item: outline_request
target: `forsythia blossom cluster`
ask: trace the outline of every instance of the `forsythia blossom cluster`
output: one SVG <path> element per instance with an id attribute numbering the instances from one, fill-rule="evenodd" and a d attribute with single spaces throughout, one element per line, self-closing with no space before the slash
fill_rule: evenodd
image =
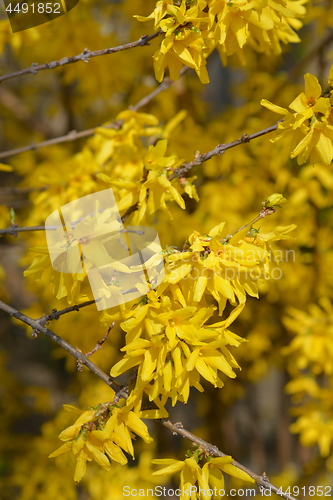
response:
<path id="1" fill-rule="evenodd" d="M 245 304 L 247 294 L 258 298 L 257 282 L 261 282 L 265 272 L 269 274 L 270 241 L 289 238 L 288 234 L 296 226 L 279 227 L 267 234 L 252 231 L 243 239 L 236 236 L 222 237 L 224 224 L 222 223 L 203 236 L 196 232 L 191 235 L 185 245 L 183 251 L 173 251 L 165 256 L 166 272 L 164 282 L 137 304 L 130 308 L 125 307 L 114 314 L 103 313 L 103 321 L 108 322 L 118 319 L 123 319 L 121 326 L 126 333 L 125 356 L 111 370 L 111 375 L 115 377 L 138 365 L 136 383 L 128 401 L 140 410 L 143 395 L 147 394 L 150 400 L 155 402 L 162 409 L 170 396 L 174 405 L 178 400 L 187 402 L 191 385 L 203 392 L 200 381 L 201 377 L 216 387 L 223 387 L 219 372 L 232 378 L 236 376 L 234 369 L 240 367 L 227 346 L 239 346 L 244 340 L 227 329 L 241 312 Z M 221 317 L 228 301 L 234 307 L 228 316 L 220 322 L 207 323 L 215 312 L 216 307 L 210 304 L 214 298 L 219 306 L 219 313 Z M 271 201 L 284 202 L 282 195 L 272 195 Z M 270 204 L 269 198 L 265 203 Z"/>
<path id="2" fill-rule="evenodd" d="M 306 11 L 303 5 L 308 0 L 263 0 L 159 0 L 154 10 L 148 17 L 136 16 L 140 21 L 155 20 L 155 30 L 162 29 L 165 33 L 159 49 L 154 56 L 155 75 L 159 82 L 163 79 L 165 68 L 169 68 L 170 78 L 177 79 L 182 65 L 195 69 L 202 83 L 209 83 L 206 67 L 206 58 L 216 46 L 225 64 L 228 56 L 237 53 L 243 64 L 245 60 L 242 48 L 247 44 L 254 50 L 268 54 L 273 53 L 277 54 L 281 53 L 281 43 L 293 43 L 301 41 L 293 29 L 300 29 L 302 24 L 299 18 L 304 17 Z"/>
<path id="3" fill-rule="evenodd" d="M 30 181 L 32 185 L 41 178 L 51 185 L 48 193 L 41 193 L 35 201 L 46 218 L 49 213 L 65 203 L 82 196 L 111 187 L 115 196 L 118 210 L 121 215 L 137 204 L 137 210 L 132 214 L 131 225 L 140 225 L 146 222 L 147 218 L 159 209 L 170 215 L 167 204 L 174 199 L 180 208 L 185 209 L 184 193 L 195 200 L 199 199 L 193 182 L 195 177 L 168 179 L 184 161 L 175 155 L 166 156 L 167 142 L 163 137 L 168 135 L 187 114 L 180 111 L 163 129 L 157 126 L 158 122 L 155 116 L 131 111 L 124 111 L 117 116 L 117 120 L 123 122 L 119 129 L 100 128 L 83 151 L 71 158 L 70 162 L 61 162 L 57 175 L 50 176 L 49 163 L 42 164 L 35 172 L 36 178 L 32 175 Z M 86 271 L 93 265 L 102 265 L 103 255 L 108 240 L 89 242 L 87 220 L 78 223 L 73 231 L 69 232 L 70 245 L 65 260 L 59 262 L 59 267 L 56 272 L 52 269 L 48 247 L 39 245 L 32 250 L 38 255 L 24 274 L 38 279 L 52 272 L 50 279 L 53 283 L 53 293 L 59 299 L 66 297 L 69 304 L 79 301 L 86 282 L 86 273 L 65 272 L 65 268 L 72 269 L 76 253 L 70 251 L 79 242 L 84 246 Z M 98 213 L 90 220 L 91 232 L 102 225 L 101 217 Z M 161 138 L 157 143 L 146 148 L 142 143 L 146 137 Z M 63 182 L 64 175 L 68 181 L 65 190 Z M 115 232 L 116 227 L 110 227 L 109 233 Z M 85 242 L 81 239 L 84 232 Z M 78 267 L 81 262 L 74 262 Z M 54 248 L 54 252 L 60 249 Z"/>
<path id="4" fill-rule="evenodd" d="M 288 309 L 288 316 L 284 318 L 284 325 L 295 335 L 289 346 L 285 347 L 282 353 L 288 357 L 288 366 L 292 379 L 286 386 L 286 391 L 292 395 L 295 403 L 303 402 L 301 406 L 296 406 L 292 411 L 297 418 L 290 428 L 292 432 L 300 434 L 300 441 L 305 446 L 319 445 L 320 455 L 327 458 L 333 447 L 333 425 L 331 416 L 333 411 L 332 395 L 333 355 L 332 343 L 333 333 L 333 304 L 327 297 L 319 298 L 319 304 L 310 304 L 307 313 L 293 308 Z"/>
<path id="5" fill-rule="evenodd" d="M 159 476 L 169 475 L 180 471 L 180 499 L 183 500 L 189 498 L 193 500 L 200 498 L 206 498 L 210 499 L 214 493 L 214 499 L 219 497 L 214 492 L 224 492 L 224 479 L 223 472 L 242 480 L 254 483 L 255 481 L 246 473 L 232 465 L 233 459 L 231 456 L 227 456 L 214 458 L 208 455 L 203 465 L 199 464 L 204 458 L 205 454 L 199 447 L 194 453 L 188 452 L 189 457 L 182 461 L 170 459 L 154 459 L 152 463 L 166 466 L 162 469 L 152 474 Z M 201 491 L 201 495 L 196 492 Z M 195 488 L 196 484 L 199 487 Z"/>
<path id="6" fill-rule="evenodd" d="M 105 470 L 110 470 L 111 464 L 115 462 L 122 464 L 127 464 L 127 459 L 122 450 L 134 457 L 134 452 L 132 442 L 133 432 L 140 436 L 145 442 L 150 443 L 152 439 L 149 434 L 146 426 L 140 418 L 125 404 L 125 400 L 121 400 L 115 404 L 111 402 L 98 405 L 98 406 L 87 411 L 81 411 L 76 408 L 69 405 L 65 405 L 65 409 L 70 412 L 80 416 L 73 425 L 62 431 L 59 437 L 64 443 L 61 447 L 52 453 L 49 457 L 55 457 L 71 450 L 77 460 L 77 464 L 74 477 L 75 481 L 80 481 L 86 470 L 86 462 L 94 460 Z"/>
<path id="7" fill-rule="evenodd" d="M 292 134 L 291 151 L 290 157 L 293 158 L 297 157 L 298 164 L 302 164 L 309 159 L 311 164 L 321 162 L 326 165 L 330 165 L 333 158 L 333 65 L 328 76 L 328 87 L 323 91 L 316 77 L 308 73 L 304 76 L 305 82 L 305 91 L 298 95 L 289 106 L 293 113 L 264 99 L 261 100 L 261 104 L 272 111 L 284 116 L 283 120 L 278 124 L 278 135 L 271 141 L 273 142 Z"/>

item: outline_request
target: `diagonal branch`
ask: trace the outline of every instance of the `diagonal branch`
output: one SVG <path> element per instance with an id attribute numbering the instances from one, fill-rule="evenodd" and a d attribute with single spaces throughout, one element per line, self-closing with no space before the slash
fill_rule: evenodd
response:
<path id="1" fill-rule="evenodd" d="M 195 159 L 187 164 L 183 164 L 181 168 L 176 169 L 172 175 L 167 179 L 170 181 L 177 177 L 182 176 L 194 167 L 199 165 L 215 156 L 224 154 L 223 153 L 227 150 L 237 146 L 248 142 L 259 137 L 267 134 L 274 131 L 278 128 L 279 123 L 284 120 L 281 120 L 275 124 L 267 128 L 249 135 L 245 134 L 237 140 L 227 143 L 218 145 L 216 148 L 206 153 L 196 155 Z"/>
<path id="2" fill-rule="evenodd" d="M 65 135 L 30 145 L 25 146 L 11 150 L 0 152 L 0 159 L 23 153 L 23 152 L 32 151 L 45 147 L 61 143 L 68 142 L 93 135 L 98 128 L 112 129 L 119 130 L 123 121 L 115 120 L 110 124 L 95 127 L 78 132 L 74 130 Z M 142 107 L 146 105 L 155 97 L 160 93 L 169 88 L 173 83 L 175 82 L 167 77 L 165 77 L 158 87 L 138 101 L 135 105 L 129 107 L 130 110 L 137 111 Z M 184 66 L 180 72 L 180 76 L 187 72 L 190 68 Z"/>
<path id="3" fill-rule="evenodd" d="M 168 179 L 169 181 L 182 176 L 194 167 L 199 165 L 217 155 L 221 155 L 227 150 L 245 143 L 249 142 L 254 139 L 267 134 L 277 129 L 279 124 L 282 120 L 281 119 L 278 123 L 267 128 L 249 135 L 245 134 L 240 138 L 229 143 L 219 145 L 210 152 L 196 155 L 195 159 L 192 161 L 175 170 Z M 15 224 L 10 227 L 5 229 L 0 229 L 0 236 L 4 234 L 10 234 L 16 237 L 18 232 L 36 231 L 45 230 L 45 226 L 17 227 Z M 129 208 L 121 218 L 123 223 L 132 213 L 136 211 L 138 207 L 138 202 L 129 207 Z"/>
<path id="4" fill-rule="evenodd" d="M 76 140 L 80 138 L 87 137 L 93 135 L 98 128 L 113 129 L 120 128 L 114 123 L 96 127 L 79 132 L 74 130 L 63 136 L 58 137 L 44 141 L 38 143 L 25 146 L 11 150 L 0 152 L 0 159 L 19 154 L 29 151 L 33 151 L 40 148 L 50 146 L 61 143 L 68 142 Z"/>
<path id="5" fill-rule="evenodd" d="M 149 45 L 148 42 L 161 35 L 164 34 L 164 30 L 160 30 L 150 35 L 141 36 L 139 40 L 115 47 L 93 51 L 88 50 L 87 48 L 80 54 L 70 57 L 64 57 L 58 61 L 54 61 L 42 64 L 34 63 L 29 67 L 0 77 L 0 83 L 7 80 L 26 74 L 37 74 L 39 71 L 53 69 L 57 67 L 62 66 L 80 61 L 89 62 L 90 58 L 111 54 L 136 47 Z"/>
<path id="6" fill-rule="evenodd" d="M 50 226 L 41 225 L 37 226 L 28 226 L 18 227 L 16 222 L 9 227 L 4 229 L 0 229 L 0 236 L 2 235 L 9 234 L 17 238 L 19 232 L 32 232 L 36 231 L 55 230 L 62 226 L 58 225 Z M 125 214 L 121 218 L 122 223 L 134 212 L 138 209 L 138 203 L 135 203 L 126 210 Z M 76 308 L 72 310 L 77 310 Z M 75 308 L 76 306 L 72 306 Z"/>
<path id="7" fill-rule="evenodd" d="M 203 447 L 211 456 L 219 457 L 223 457 L 228 456 L 222 452 L 214 445 L 203 440 L 191 432 L 184 429 L 181 423 L 174 424 L 168 419 L 160 419 L 159 421 L 166 427 L 171 430 L 173 434 L 178 434 L 192 442 Z M 247 473 L 251 477 L 253 478 L 259 487 L 260 491 L 263 489 L 272 491 L 279 496 L 288 500 L 298 500 L 290 495 L 282 491 L 274 485 L 269 482 L 268 478 L 264 475 L 260 476 L 238 462 L 234 460 L 231 464 L 241 470 Z"/>
<path id="8" fill-rule="evenodd" d="M 33 328 L 33 332 L 41 332 L 62 347 L 77 359 L 79 364 L 86 365 L 89 369 L 109 386 L 117 392 L 117 397 L 124 397 L 126 400 L 128 396 L 128 384 L 123 387 L 119 386 L 117 382 L 109 376 L 93 363 L 83 354 L 68 343 L 42 325 L 39 320 L 34 320 L 1 301 L 0 302 L 0 309 L 1 309 L 17 319 L 29 325 Z M 183 428 L 182 424 L 174 424 L 168 419 L 160 419 L 156 420 L 172 431 L 173 434 L 178 434 L 196 444 L 201 446 L 211 455 L 217 457 L 227 456 L 215 446 L 205 441 Z M 236 461 L 232 461 L 232 465 L 245 472 L 251 476 L 256 482 L 259 488 L 272 491 L 287 500 L 297 500 L 293 497 L 285 493 L 269 482 L 267 476 L 260 476 Z"/>
<path id="9" fill-rule="evenodd" d="M 59 345 L 75 358 L 83 365 L 87 366 L 92 372 L 100 378 L 115 391 L 119 390 L 120 386 L 115 380 L 104 372 L 87 357 L 77 349 L 47 328 L 42 324 L 44 319 L 35 320 L 11 307 L 0 300 L 0 309 L 1 309 L 17 319 L 32 327 L 34 336 L 38 332 L 42 333 L 53 341 Z"/>
<path id="10" fill-rule="evenodd" d="M 51 313 L 47 315 L 45 315 L 37 321 L 39 321 L 43 324 L 43 325 L 48 324 L 49 321 L 53 320 L 57 320 L 63 315 L 73 311 L 78 311 L 82 308 L 96 303 L 96 300 L 92 300 L 77 304 L 73 306 L 68 307 L 62 310 L 58 311 L 54 308 Z"/>

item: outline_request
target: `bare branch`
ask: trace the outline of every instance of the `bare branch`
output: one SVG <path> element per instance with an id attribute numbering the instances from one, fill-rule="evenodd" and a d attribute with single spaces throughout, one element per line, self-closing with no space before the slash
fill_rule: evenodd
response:
<path id="1" fill-rule="evenodd" d="M 88 50 L 87 48 L 80 54 L 70 57 L 64 57 L 58 61 L 54 61 L 42 64 L 34 63 L 29 67 L 0 77 L 0 83 L 7 80 L 26 74 L 37 74 L 39 71 L 53 69 L 57 67 L 81 61 L 88 63 L 91 58 L 118 52 L 136 47 L 149 45 L 148 42 L 161 35 L 164 34 L 164 30 L 160 30 L 154 34 L 141 36 L 139 40 L 115 47 L 93 51 Z"/>
<path id="2" fill-rule="evenodd" d="M 58 226 L 41 226 L 43 225 L 37 226 L 21 227 L 17 227 L 17 224 L 14 224 L 8 228 L 4 229 L 0 229 L 0 236 L 5 234 L 9 234 L 15 236 L 13 237 L 17 237 L 17 233 L 23 232 L 44 231 L 46 230 L 44 229 L 54 229 L 56 230 Z"/>
<path id="3" fill-rule="evenodd" d="M 6 151 L 0 153 L 0 159 L 15 155 L 20 154 L 24 152 L 31 151 L 44 147 L 66 142 L 77 140 L 77 139 L 93 135 L 98 128 L 113 129 L 118 129 L 119 125 L 113 123 L 107 125 L 96 127 L 79 132 L 74 130 L 63 136 L 58 137 L 44 141 L 34 144 Z"/>
<path id="4" fill-rule="evenodd" d="M 65 135 L 31 145 L 25 146 L 11 150 L 0 152 L 0 159 L 6 158 L 15 155 L 53 145 L 66 142 L 72 141 L 93 135 L 96 131 L 96 130 L 102 128 L 119 130 L 122 125 L 122 121 L 115 120 L 110 124 L 95 127 L 79 132 L 74 130 Z M 142 107 L 146 105 L 155 97 L 160 93 L 169 88 L 174 82 L 174 81 L 166 77 L 158 86 L 157 88 L 137 102 L 134 106 L 129 106 L 129 110 L 137 111 Z M 190 69 L 184 65 L 179 75 L 181 76 Z"/>
<path id="5" fill-rule="evenodd" d="M 192 433 L 183 428 L 182 424 L 178 423 L 174 424 L 168 419 L 160 419 L 159 421 L 166 427 L 171 430 L 173 434 L 178 434 L 192 442 L 203 447 L 210 455 L 217 457 L 224 457 L 227 455 L 220 451 L 216 446 L 209 443 L 203 440 Z M 269 482 L 267 476 L 265 475 L 260 476 L 253 472 L 249 469 L 238 462 L 233 460 L 232 465 L 245 472 L 255 480 L 258 486 L 272 491 L 287 500 L 297 500 L 289 494 L 281 492 L 281 490 Z"/>
<path id="6" fill-rule="evenodd" d="M 128 396 L 128 389 L 129 383 L 121 387 L 113 378 L 109 376 L 87 358 L 88 357 L 42 325 L 39 320 L 34 320 L 1 301 L 0 302 L 0 309 L 1 309 L 17 319 L 29 325 L 33 328 L 33 332 L 41 332 L 63 348 L 78 360 L 78 363 L 86 366 L 96 375 L 109 386 L 116 391 L 116 398 L 124 397 L 126 400 Z M 227 456 L 215 446 L 203 440 L 184 428 L 181 423 L 174 424 L 168 419 L 158 419 L 157 421 L 161 423 L 166 427 L 171 430 L 173 434 L 178 434 L 192 442 L 201 446 L 212 456 L 221 457 Z M 251 476 L 256 482 L 258 486 L 265 489 L 269 489 L 283 498 L 287 500 L 296 500 L 295 498 L 285 493 L 281 493 L 278 488 L 270 483 L 265 475 L 260 476 L 236 461 L 232 461 L 232 465 L 245 472 Z"/>
<path id="7" fill-rule="evenodd" d="M 50 338 L 51 340 L 59 345 L 89 369 L 115 391 L 120 390 L 120 385 L 111 377 L 104 372 L 87 357 L 77 349 L 47 328 L 42 324 L 44 319 L 35 320 L 11 307 L 0 300 L 0 309 L 6 312 L 20 321 L 25 323 L 32 327 L 34 336 L 39 332 Z"/>
<path id="8" fill-rule="evenodd" d="M 237 146 L 248 142 L 259 137 L 267 134 L 274 131 L 278 128 L 279 123 L 284 120 L 281 120 L 274 125 L 267 128 L 249 135 L 245 134 L 237 140 L 227 143 L 218 145 L 216 148 L 207 153 L 197 154 L 194 160 L 186 164 L 183 164 L 181 168 L 176 169 L 175 172 L 167 179 L 170 181 L 175 178 L 183 175 L 194 167 L 199 165 L 215 156 L 224 154 L 223 153 L 227 150 Z"/>
<path id="9" fill-rule="evenodd" d="M 20 195 L 29 194 L 30 192 L 37 191 L 43 191 L 49 188 L 48 184 L 47 186 L 35 187 L 14 187 L 16 186 L 10 187 L 6 187 L 0 188 L 0 196 L 1 194 L 8 195 Z"/>
<path id="10" fill-rule="evenodd" d="M 156 89 L 155 89 L 149 94 L 141 99 L 137 104 L 133 106 L 129 106 L 129 109 L 136 111 L 142 107 L 146 105 L 155 97 L 160 93 L 168 88 L 175 82 L 167 77 L 166 76 L 163 80 Z M 183 66 L 180 72 L 179 77 L 179 78 L 185 74 L 190 68 L 186 66 Z"/>
<path id="11" fill-rule="evenodd" d="M 7 234 L 17 237 L 19 232 L 31 232 L 38 231 L 53 230 L 57 230 L 62 225 L 48 226 L 43 225 L 35 226 L 28 226 L 18 227 L 17 224 L 13 224 L 9 227 L 4 229 L 0 229 L 0 236 Z M 137 210 L 138 206 L 138 202 L 129 207 L 125 214 L 120 218 L 123 223 L 133 212 Z M 76 308 L 72 310 L 77 310 Z M 75 308 L 76 306 L 72 306 Z"/>
<path id="12" fill-rule="evenodd" d="M 245 143 L 249 142 L 254 139 L 267 134 L 277 129 L 279 124 L 282 120 L 281 120 L 274 125 L 250 135 L 244 134 L 241 138 L 229 143 L 219 145 L 213 150 L 207 153 L 197 154 L 194 160 L 186 164 L 183 164 L 182 168 L 176 169 L 172 175 L 167 179 L 170 181 L 177 177 L 182 176 L 195 166 L 197 166 L 210 159 L 214 156 L 223 154 L 227 150 Z M 0 235 L 6 234 L 10 234 L 16 237 L 18 232 L 36 231 L 45 230 L 45 226 L 17 227 L 13 224 L 11 227 L 4 229 L 0 229 Z M 121 219 L 123 223 L 132 213 L 136 211 L 138 207 L 138 202 L 129 207 Z M 58 226 L 48 226 L 47 229 L 56 229 Z M 147 190 L 147 196 L 150 194 Z"/>
<path id="13" fill-rule="evenodd" d="M 111 330 L 115 325 L 115 322 L 113 322 L 109 327 L 106 333 L 101 341 L 98 341 L 94 349 L 87 353 L 86 354 L 87 357 L 89 357 L 98 350 L 101 349 L 102 346 L 105 341 L 106 341 Z"/>
<path id="14" fill-rule="evenodd" d="M 53 309 L 51 313 L 47 315 L 43 315 L 43 317 L 38 319 L 39 322 L 44 325 L 49 323 L 48 322 L 52 320 L 57 320 L 63 315 L 73 311 L 78 311 L 82 308 L 96 303 L 98 301 L 94 300 L 90 300 L 64 309 L 59 311 L 55 309 Z"/>

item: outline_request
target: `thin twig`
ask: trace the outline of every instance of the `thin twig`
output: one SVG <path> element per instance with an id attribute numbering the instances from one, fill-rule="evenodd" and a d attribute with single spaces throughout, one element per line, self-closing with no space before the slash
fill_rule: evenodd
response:
<path id="1" fill-rule="evenodd" d="M 85 354 L 88 358 L 89 357 L 98 350 L 101 349 L 102 346 L 105 341 L 106 341 L 111 330 L 115 325 L 115 322 L 113 322 L 109 327 L 106 333 L 101 341 L 98 341 L 94 349 L 93 349 L 89 352 Z"/>
<path id="2" fill-rule="evenodd" d="M 95 127 L 79 132 L 74 130 L 65 135 L 30 145 L 2 152 L 0 152 L 0 159 L 1 159 L 20 154 L 24 152 L 31 151 L 57 144 L 72 141 L 93 135 L 98 129 L 112 129 L 119 130 L 122 124 L 122 120 L 115 120 L 110 124 Z M 155 97 L 160 93 L 169 88 L 174 82 L 166 77 L 153 91 L 141 99 L 134 105 L 129 106 L 129 110 L 137 111 L 142 107 L 146 105 Z M 181 76 L 190 69 L 184 66 L 179 75 Z"/>
<path id="3" fill-rule="evenodd" d="M 57 230 L 62 225 L 47 226 L 43 225 L 35 226 L 28 226 L 18 227 L 17 224 L 13 224 L 9 227 L 4 229 L 0 229 L 0 236 L 7 234 L 17 237 L 18 233 L 23 232 L 45 231 L 46 230 Z M 120 218 L 123 223 L 133 212 L 137 210 L 138 206 L 138 202 L 129 207 L 125 214 Z M 74 221 L 77 222 L 79 221 Z"/>
<path id="4" fill-rule="evenodd" d="M 47 315 L 43 315 L 42 317 L 38 319 L 39 322 L 44 325 L 49 323 L 49 321 L 53 320 L 57 320 L 63 315 L 73 311 L 78 311 L 82 308 L 96 303 L 98 301 L 94 300 L 90 300 L 73 306 L 71 306 L 62 310 L 58 311 L 54 308 L 51 313 Z"/>
<path id="5" fill-rule="evenodd" d="M 103 381 L 117 392 L 117 397 L 124 397 L 126 400 L 128 396 L 128 384 L 122 387 L 114 380 L 93 363 L 86 356 L 51 331 L 44 327 L 38 320 L 34 320 L 1 301 L 0 302 L 0 309 L 1 309 L 17 319 L 31 326 L 35 332 L 41 332 L 66 350 L 70 354 L 75 357 L 78 361 L 86 366 Z M 215 446 L 203 440 L 184 428 L 181 423 L 174 424 L 168 419 L 158 419 L 157 421 L 172 431 L 173 434 L 178 434 L 192 442 L 201 446 L 212 456 L 222 457 L 227 456 Z M 293 497 L 285 493 L 281 493 L 281 491 L 267 480 L 267 476 L 259 476 L 238 462 L 233 460 L 232 465 L 245 472 L 253 478 L 259 486 L 269 490 L 288 500 L 297 500 Z"/>
<path id="6" fill-rule="evenodd" d="M 64 57 L 58 61 L 54 61 L 42 64 L 32 63 L 30 67 L 0 77 L 0 83 L 7 80 L 26 74 L 37 74 L 39 71 L 53 69 L 57 67 L 81 61 L 88 63 L 91 58 L 118 52 L 136 47 L 149 45 L 148 42 L 161 35 L 164 34 L 164 30 L 160 30 L 150 35 L 141 36 L 139 40 L 115 47 L 93 51 L 88 50 L 87 48 L 80 54 L 70 57 Z"/>
<path id="7" fill-rule="evenodd" d="M 273 206 L 271 207 L 266 207 L 264 205 L 261 211 L 253 220 L 248 223 L 247 223 L 235 231 L 233 234 L 229 234 L 220 240 L 221 243 L 227 243 L 231 238 L 244 229 L 249 226 L 251 226 L 263 218 L 264 218 L 268 215 L 272 215 L 276 210 Z"/>
<path id="8" fill-rule="evenodd" d="M 104 372 L 87 357 L 77 349 L 47 328 L 42 324 L 44 319 L 35 320 L 11 307 L 0 300 L 0 309 L 1 309 L 17 319 L 31 326 L 33 330 L 33 336 L 40 332 L 51 339 L 51 340 L 59 345 L 89 369 L 115 391 L 120 390 L 120 385 L 111 377 Z"/>
<path id="9" fill-rule="evenodd" d="M 16 186 L 10 187 L 6 187 L 0 188 L 0 196 L 1 194 L 8 195 L 12 194 L 15 195 L 22 195 L 31 193 L 29 192 L 38 191 L 43 191 L 49 188 L 48 184 L 47 186 L 33 187 L 14 187 Z"/>
<path id="10" fill-rule="evenodd" d="M 154 89 L 151 93 L 144 97 L 140 100 L 134 105 L 133 106 L 129 106 L 129 109 L 136 111 L 140 108 L 146 105 L 155 97 L 160 93 L 168 88 L 175 82 L 167 77 L 166 76 L 156 89 Z M 190 68 L 186 66 L 183 66 L 180 72 L 179 77 L 179 78 L 185 74 Z"/>
<path id="11" fill-rule="evenodd" d="M 192 433 L 183 428 L 181 423 L 174 424 L 168 419 L 160 419 L 159 421 L 166 427 L 171 430 L 173 434 L 178 434 L 194 443 L 199 445 L 203 447 L 210 455 L 217 457 L 224 457 L 227 455 L 222 452 L 214 445 L 203 440 Z M 267 476 L 261 475 L 263 476 L 258 475 L 249 469 L 238 462 L 233 460 L 232 465 L 245 472 L 255 480 L 258 486 L 259 485 L 265 489 L 272 491 L 287 500 L 297 500 L 289 494 L 283 492 L 278 488 L 274 485 L 267 481 Z"/>
<path id="12" fill-rule="evenodd" d="M 107 125 L 96 127 L 79 132 L 74 130 L 63 136 L 58 137 L 30 145 L 6 151 L 0 153 L 0 159 L 19 154 L 29 151 L 33 151 L 40 148 L 62 143 L 76 140 L 83 137 L 91 136 L 96 132 L 97 128 L 114 129 L 120 128 L 114 123 Z"/>
<path id="13" fill-rule="evenodd" d="M 214 156 L 223 154 L 227 150 L 242 144 L 249 142 L 254 139 L 267 134 L 277 129 L 279 124 L 283 120 L 281 120 L 274 125 L 250 135 L 244 134 L 241 138 L 229 143 L 219 145 L 209 153 L 197 154 L 194 160 L 186 164 L 183 164 L 182 168 L 176 169 L 172 175 L 167 179 L 170 181 L 177 177 L 182 176 L 195 166 L 197 166 L 210 159 Z M 0 229 L 0 235 L 6 234 L 10 234 L 16 237 L 18 232 L 36 231 L 45 230 L 45 226 L 17 227 L 13 225 L 5 229 Z M 121 219 L 123 223 L 132 213 L 136 211 L 138 207 L 138 202 L 129 207 Z M 56 229 L 58 226 L 48 226 L 47 229 Z M 147 198 L 149 194 L 147 190 Z"/>
<path id="14" fill-rule="evenodd" d="M 17 233 L 23 232 L 44 231 L 47 229 L 53 230 L 57 230 L 58 226 L 42 226 L 44 225 L 36 226 L 31 226 L 17 227 L 17 224 L 13 224 L 8 228 L 4 229 L 0 229 L 0 236 L 5 234 L 9 234 L 15 236 L 13 237 L 17 237 Z"/>
<path id="15" fill-rule="evenodd" d="M 183 164 L 181 168 L 176 169 L 172 175 L 167 179 L 170 181 L 177 177 L 182 176 L 194 167 L 199 165 L 215 156 L 224 154 L 223 153 L 227 150 L 237 146 L 248 142 L 259 137 L 267 134 L 276 130 L 279 124 L 282 120 L 267 128 L 249 135 L 245 134 L 237 140 L 227 143 L 218 145 L 216 148 L 206 153 L 201 154 L 197 154 L 194 160 L 186 164 Z"/>

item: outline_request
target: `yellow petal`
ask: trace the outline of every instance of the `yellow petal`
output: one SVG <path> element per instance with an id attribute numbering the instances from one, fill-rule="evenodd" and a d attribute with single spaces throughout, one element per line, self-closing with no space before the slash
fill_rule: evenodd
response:
<path id="1" fill-rule="evenodd" d="M 221 469 L 228 474 L 234 477 L 253 483 L 255 482 L 255 480 L 245 472 L 230 464 L 226 464 L 222 466 L 221 465 Z"/>
<path id="2" fill-rule="evenodd" d="M 10 172 L 14 170 L 12 166 L 1 163 L 0 164 L 0 171 Z"/>
<path id="3" fill-rule="evenodd" d="M 105 470 L 110 470 L 111 466 L 109 461 L 107 457 L 100 450 L 94 446 L 88 441 L 87 440 L 86 445 L 86 446 L 96 462 L 101 467 Z"/>
<path id="4" fill-rule="evenodd" d="M 113 366 L 110 372 L 111 377 L 116 377 L 120 375 L 122 373 L 139 364 L 142 362 L 142 356 L 135 356 L 137 357 L 127 358 L 125 357 Z"/>
<path id="5" fill-rule="evenodd" d="M 265 99 L 262 99 L 260 102 L 261 105 L 274 112 L 279 114 L 286 115 L 289 113 L 287 109 L 281 107 L 276 105 Z"/>
<path id="6" fill-rule="evenodd" d="M 49 458 L 53 458 L 65 453 L 72 449 L 72 442 L 65 442 L 63 445 L 49 455 Z"/>
<path id="7" fill-rule="evenodd" d="M 123 453 L 120 447 L 115 444 L 110 440 L 105 441 L 105 451 L 110 458 L 110 459 L 123 465 L 127 464 L 127 462 L 128 462 L 126 457 Z"/>
<path id="8" fill-rule="evenodd" d="M 75 482 L 79 482 L 82 478 L 86 471 L 86 466 L 87 454 L 82 451 L 78 454 L 77 461 L 74 477 Z"/>
<path id="9" fill-rule="evenodd" d="M 171 460 L 163 459 L 155 459 L 151 461 L 153 462 L 151 463 L 158 464 L 163 464 L 167 463 L 171 461 L 172 463 L 166 467 L 160 470 L 153 473 L 151 474 L 155 476 L 156 476 L 173 474 L 182 470 L 185 466 L 184 462 L 182 461 Z"/>
<path id="10" fill-rule="evenodd" d="M 309 73 L 308 74 L 304 75 L 305 85 L 305 94 L 308 99 L 312 97 L 313 98 L 317 99 L 320 97 L 322 90 L 317 78 L 313 75 Z"/>

